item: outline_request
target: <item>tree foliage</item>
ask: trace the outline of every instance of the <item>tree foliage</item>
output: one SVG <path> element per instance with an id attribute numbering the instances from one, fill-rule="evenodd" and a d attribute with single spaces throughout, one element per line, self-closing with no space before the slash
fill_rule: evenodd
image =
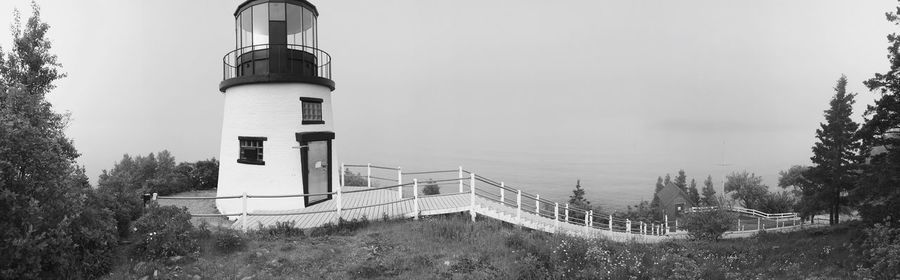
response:
<path id="1" fill-rule="evenodd" d="M 779 177 L 778 186 L 786 189 L 790 188 L 794 196 L 799 198 L 793 211 L 799 212 L 802 217 L 810 217 L 818 213 L 828 209 L 827 200 L 826 193 L 822 192 L 822 187 L 805 177 L 811 167 L 796 165 L 790 168 L 786 171 L 779 171 Z"/>
<path id="2" fill-rule="evenodd" d="M 734 172 L 731 174 L 726 176 L 726 182 L 724 187 L 725 193 L 731 193 L 732 198 L 740 202 L 743 207 L 754 209 L 759 208 L 768 192 L 768 187 L 762 184 L 762 178 L 746 171 Z"/>
<path id="3" fill-rule="evenodd" d="M 850 118 L 855 94 L 846 92 L 847 77 L 843 75 L 837 82 L 835 89 L 836 93 L 830 102 L 830 108 L 825 111 L 826 123 L 821 123 L 820 128 L 815 131 L 817 140 L 812 149 L 814 155 L 810 158 L 814 165 L 804 174 L 813 184 L 821 186 L 819 198 L 827 202 L 830 214 L 830 223 L 834 224 L 839 222 L 839 211 L 842 204 L 842 192 L 850 189 L 856 180 L 856 174 L 860 142 L 854 137 L 859 125 Z"/>
<path id="4" fill-rule="evenodd" d="M 12 30 L 13 44 L 10 52 L 0 51 L 0 214 L 0 279 L 64 278 L 68 279 L 95 278 L 108 272 L 111 265 L 111 253 L 117 242 L 112 214 L 100 206 L 102 202 L 91 188 L 83 169 L 74 164 L 79 155 L 72 142 L 63 134 L 68 120 L 66 115 L 55 113 L 45 97 L 54 87 L 54 81 L 64 77 L 56 56 L 50 52 L 50 41 L 46 36 L 49 25 L 41 20 L 39 7 L 32 3 L 33 13 L 23 25 L 20 14 L 16 12 Z"/>
<path id="5" fill-rule="evenodd" d="M 717 205 L 718 200 L 716 196 L 716 192 L 713 186 L 713 182 L 710 174 L 704 182 L 704 186 L 702 190 L 702 198 L 701 205 L 708 206 L 713 206 Z"/>
<path id="6" fill-rule="evenodd" d="M 569 198 L 568 202 L 570 206 L 578 209 L 587 210 L 591 210 L 591 202 L 584 198 L 585 192 L 580 183 L 579 179 L 576 184 L 575 189 L 573 189 L 573 194 Z"/>
<path id="7" fill-rule="evenodd" d="M 868 106 L 864 114 L 866 118 L 858 133 L 858 137 L 862 140 L 863 154 L 869 157 L 866 163 L 862 165 L 858 186 L 853 193 L 859 206 L 860 214 L 863 220 L 871 223 L 882 222 L 888 222 L 892 225 L 900 225 L 900 187 L 900 151 L 900 34 L 892 33 L 887 36 L 889 43 L 887 56 L 889 61 L 890 69 L 885 73 L 879 73 L 863 83 L 871 90 L 875 92 L 878 96 L 873 105 Z M 900 6 L 895 11 L 886 13 L 887 20 L 896 26 L 900 26 Z"/>
<path id="8" fill-rule="evenodd" d="M 675 178 L 673 183 L 683 191 L 688 194 L 687 183 L 687 178 L 684 170 L 682 169 L 683 170 L 679 170 L 677 175 Z"/>
<path id="9" fill-rule="evenodd" d="M 694 204 L 695 205 L 699 205 L 700 203 L 700 194 L 695 180 L 691 179 L 690 185 L 689 185 L 687 194 L 691 200 Z"/>
<path id="10" fill-rule="evenodd" d="M 696 212 L 687 213 L 681 220 L 679 227 L 685 229 L 692 238 L 702 240 L 718 241 L 721 237 L 729 228 L 730 224 L 737 220 L 737 215 L 724 209 L 718 209 L 716 210 Z"/>

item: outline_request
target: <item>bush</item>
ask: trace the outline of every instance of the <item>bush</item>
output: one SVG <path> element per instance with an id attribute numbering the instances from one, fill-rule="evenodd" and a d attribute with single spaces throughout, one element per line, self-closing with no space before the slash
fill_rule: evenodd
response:
<path id="1" fill-rule="evenodd" d="M 367 186 L 368 181 L 367 178 L 359 173 L 355 173 L 350 171 L 351 170 L 345 170 L 344 175 L 343 173 L 344 179 L 344 184 L 347 186 Z"/>
<path id="2" fill-rule="evenodd" d="M 369 222 L 366 216 L 361 217 L 363 218 L 349 220 L 339 219 L 338 223 L 336 224 L 330 222 L 323 225 L 319 227 L 313 228 L 310 233 L 310 236 L 317 237 L 315 236 L 334 235 L 350 235 L 362 228 L 368 226 Z"/>
<path id="3" fill-rule="evenodd" d="M 259 228 L 256 232 L 256 235 L 264 239 L 274 239 L 281 238 L 298 237 L 302 237 L 305 235 L 303 230 L 297 227 L 295 221 L 285 221 L 281 222 L 276 222 L 275 225 L 265 228 L 264 229 L 260 223 Z"/>
<path id="4" fill-rule="evenodd" d="M 243 233 L 236 230 L 223 228 L 219 230 L 212 233 L 213 238 L 215 243 L 215 248 L 220 252 L 229 253 L 241 250 L 245 248 L 247 243 L 246 239 Z"/>
<path id="5" fill-rule="evenodd" d="M 681 227 L 688 231 L 689 235 L 695 239 L 716 241 L 721 238 L 722 234 L 728 230 L 731 223 L 737 219 L 737 215 L 722 209 L 709 211 L 688 213 L 684 217 Z"/>
<path id="6" fill-rule="evenodd" d="M 186 208 L 178 208 L 174 206 L 154 206 L 149 209 L 147 214 L 138 219 L 135 223 L 136 232 L 140 238 L 134 248 L 134 253 L 143 257 L 150 259 L 157 259 L 175 256 L 182 256 L 198 252 L 199 248 L 199 244 L 197 238 L 197 233 L 190 222 L 191 217 Z"/>
<path id="7" fill-rule="evenodd" d="M 431 179 L 429 179 L 423 183 L 424 185 L 423 191 L 422 191 L 424 195 L 435 195 L 440 194 L 440 188 L 438 184 Z"/>
<path id="8" fill-rule="evenodd" d="M 895 279 L 900 273 L 900 228 L 893 228 L 881 224 L 877 224 L 871 228 L 865 229 L 865 239 L 862 246 L 864 258 L 869 261 L 868 267 L 860 268 L 857 272 L 861 278 L 874 279 Z"/>

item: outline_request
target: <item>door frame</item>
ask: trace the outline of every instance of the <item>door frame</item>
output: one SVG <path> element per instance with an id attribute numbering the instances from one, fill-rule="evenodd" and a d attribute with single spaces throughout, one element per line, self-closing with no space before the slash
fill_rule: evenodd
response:
<path id="1" fill-rule="evenodd" d="M 302 175 L 303 193 L 305 194 L 309 194 L 309 177 L 308 154 L 308 143 L 312 141 L 327 141 L 327 158 L 328 162 L 327 171 L 327 188 L 326 192 L 332 192 L 333 181 L 332 174 L 333 160 L 332 155 L 333 153 L 332 142 L 335 137 L 335 133 L 326 131 L 324 132 L 309 132 L 295 133 L 296 141 L 300 143 L 301 161 L 300 167 Z M 326 199 L 310 203 L 309 196 L 304 196 L 304 207 L 308 207 L 320 203 L 333 199 L 333 195 L 328 194 Z"/>

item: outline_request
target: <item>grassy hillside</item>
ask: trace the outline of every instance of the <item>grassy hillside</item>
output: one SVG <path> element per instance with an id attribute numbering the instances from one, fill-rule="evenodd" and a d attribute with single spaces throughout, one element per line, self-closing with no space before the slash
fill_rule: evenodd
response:
<path id="1" fill-rule="evenodd" d="M 155 273 L 158 279 L 335 279 L 357 278 L 380 279 L 394 278 L 407 279 L 657 279 L 772 279 L 840 279 L 857 278 L 853 273 L 859 261 L 854 238 L 861 234 L 850 225 L 835 228 L 780 234 L 763 234 L 755 238 L 721 241 L 717 243 L 678 241 L 652 245 L 626 244 L 551 235 L 545 233 L 521 230 L 493 220 L 468 221 L 466 216 L 451 215 L 414 221 L 406 220 L 356 224 L 318 229 L 294 236 L 267 231 L 246 236 L 247 245 L 229 253 L 217 250 L 214 238 L 202 239 L 203 248 L 198 255 L 159 261 L 139 261 L 123 252 L 116 269 L 107 279 L 136 279 Z"/>

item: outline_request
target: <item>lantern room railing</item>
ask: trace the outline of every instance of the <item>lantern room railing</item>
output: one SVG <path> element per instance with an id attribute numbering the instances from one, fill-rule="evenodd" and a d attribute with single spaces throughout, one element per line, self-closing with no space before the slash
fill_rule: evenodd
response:
<path id="1" fill-rule="evenodd" d="M 234 78 L 275 74 L 300 77 L 315 77 L 331 80 L 331 58 L 328 53 L 320 49 L 308 46 L 291 44 L 262 44 L 239 48 L 226 54 L 223 59 L 223 79 L 226 80 Z"/>

